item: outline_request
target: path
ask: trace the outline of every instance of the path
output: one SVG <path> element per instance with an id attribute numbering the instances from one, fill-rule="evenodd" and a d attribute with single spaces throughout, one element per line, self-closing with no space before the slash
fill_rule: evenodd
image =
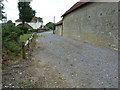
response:
<path id="1" fill-rule="evenodd" d="M 35 77 L 43 76 L 45 78 L 45 82 L 47 82 L 46 86 L 44 87 L 70 87 L 89 88 L 108 88 L 106 87 L 113 88 L 118 87 L 118 54 L 116 51 L 112 51 L 107 49 L 98 47 L 84 43 L 80 42 L 81 41 L 74 40 L 64 37 L 62 37 L 48 33 L 43 33 L 38 35 L 42 35 L 42 37 L 37 38 L 36 43 L 36 47 L 33 53 L 33 58 L 35 65 L 34 67 L 37 71 L 35 75 Z M 46 70 L 41 70 L 42 66 L 43 67 L 47 66 Z M 50 80 L 54 82 L 53 84 L 49 83 Z"/>

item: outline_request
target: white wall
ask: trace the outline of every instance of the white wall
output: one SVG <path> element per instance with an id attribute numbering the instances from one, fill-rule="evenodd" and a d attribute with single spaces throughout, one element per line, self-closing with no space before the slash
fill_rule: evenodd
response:
<path id="1" fill-rule="evenodd" d="M 15 24 L 16 26 L 22 23 L 20 22 L 15 22 Z"/>
<path id="2" fill-rule="evenodd" d="M 34 22 L 30 23 L 26 23 L 29 24 L 33 29 L 37 29 L 42 25 L 44 24 L 42 22 L 32 23 Z M 20 22 L 15 22 L 15 24 L 16 26 L 22 23 Z"/>
<path id="3" fill-rule="evenodd" d="M 30 23 L 27 23 L 34 29 L 38 29 L 42 24 L 42 22 L 32 23 L 34 22 Z"/>

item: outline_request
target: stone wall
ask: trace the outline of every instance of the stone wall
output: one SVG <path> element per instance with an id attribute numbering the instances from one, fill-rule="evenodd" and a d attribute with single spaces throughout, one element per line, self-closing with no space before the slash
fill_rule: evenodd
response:
<path id="1" fill-rule="evenodd" d="M 58 25 L 58 27 L 57 25 L 55 30 L 57 31 L 55 33 L 58 35 L 62 36 L 62 32 L 63 28 L 62 30 L 62 25 Z"/>
<path id="2" fill-rule="evenodd" d="M 89 3 L 83 6 L 71 13 L 63 17 L 63 36 L 64 36 L 79 40 L 83 42 L 84 42 L 98 46 L 111 49 L 118 50 L 118 3 L 116 2 L 95 2 L 93 3 Z"/>

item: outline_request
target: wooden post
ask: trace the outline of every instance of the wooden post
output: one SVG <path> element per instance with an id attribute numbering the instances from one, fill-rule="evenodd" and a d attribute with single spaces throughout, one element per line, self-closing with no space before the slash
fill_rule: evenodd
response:
<path id="1" fill-rule="evenodd" d="M 30 42 L 28 38 L 28 49 L 29 51 L 29 46 Z"/>
<path id="2" fill-rule="evenodd" d="M 22 44 L 22 58 L 25 59 L 26 59 L 25 47 L 24 42 Z"/>

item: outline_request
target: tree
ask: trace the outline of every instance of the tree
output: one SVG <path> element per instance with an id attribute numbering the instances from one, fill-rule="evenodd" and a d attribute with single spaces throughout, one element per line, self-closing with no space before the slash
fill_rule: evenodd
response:
<path id="1" fill-rule="evenodd" d="M 2 14 L 6 12 L 3 11 L 4 8 L 4 4 L 2 2 L 5 0 L 0 0 L 0 20 L 5 19 L 3 18 L 7 18 Z"/>
<path id="2" fill-rule="evenodd" d="M 22 21 L 22 23 L 23 27 L 25 22 L 30 22 L 35 15 L 36 11 L 35 13 L 35 9 L 34 11 L 30 6 L 30 2 L 18 2 L 18 6 L 19 14 L 19 19 L 23 20 Z"/>
<path id="3" fill-rule="evenodd" d="M 46 25 L 48 28 L 54 30 L 55 28 L 55 24 L 51 22 L 48 22 Z"/>

